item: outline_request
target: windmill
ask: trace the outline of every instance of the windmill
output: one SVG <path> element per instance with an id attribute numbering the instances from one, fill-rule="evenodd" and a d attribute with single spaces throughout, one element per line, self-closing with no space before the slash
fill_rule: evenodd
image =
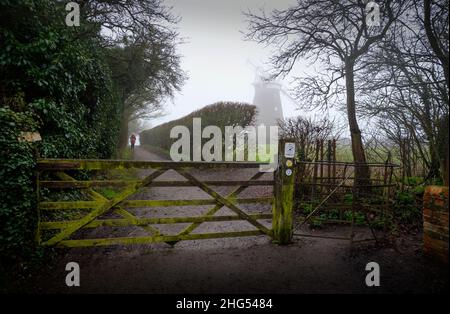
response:
<path id="1" fill-rule="evenodd" d="M 254 65 L 251 61 L 247 60 L 247 61 L 255 70 L 255 79 L 253 85 L 255 89 L 255 95 L 254 93 L 253 103 L 256 107 L 258 112 L 255 125 L 278 126 L 278 120 L 284 119 L 280 93 L 282 90 L 282 85 L 275 80 L 271 80 L 267 74 L 261 68 Z"/>

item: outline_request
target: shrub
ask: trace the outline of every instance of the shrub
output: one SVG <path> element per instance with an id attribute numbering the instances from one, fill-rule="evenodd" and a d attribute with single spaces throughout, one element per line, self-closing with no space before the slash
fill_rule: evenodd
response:
<path id="1" fill-rule="evenodd" d="M 413 191 L 398 191 L 395 196 L 394 201 L 394 215 L 395 219 L 398 223 L 410 225 L 414 225 L 418 227 L 422 226 L 422 199 L 420 194 L 417 194 Z"/>

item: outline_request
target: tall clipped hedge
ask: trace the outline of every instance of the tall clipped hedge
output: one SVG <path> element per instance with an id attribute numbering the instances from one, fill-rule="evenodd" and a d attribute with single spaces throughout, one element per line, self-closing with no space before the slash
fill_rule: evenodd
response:
<path id="1" fill-rule="evenodd" d="M 176 126 L 185 126 L 189 129 L 191 136 L 191 144 L 193 143 L 192 138 L 193 134 L 192 130 L 193 122 L 193 118 L 201 118 L 202 128 L 211 125 L 217 126 L 221 129 L 223 138 L 224 140 L 225 126 L 240 126 L 244 127 L 253 124 L 256 116 L 256 107 L 253 105 L 237 102 L 219 102 L 214 104 L 209 105 L 186 116 L 160 125 L 148 130 L 142 131 L 140 134 L 140 141 L 142 145 L 148 145 L 159 149 L 168 152 L 173 144 L 177 139 L 170 139 L 170 133 L 171 129 Z M 209 139 L 202 139 L 203 143 Z"/>

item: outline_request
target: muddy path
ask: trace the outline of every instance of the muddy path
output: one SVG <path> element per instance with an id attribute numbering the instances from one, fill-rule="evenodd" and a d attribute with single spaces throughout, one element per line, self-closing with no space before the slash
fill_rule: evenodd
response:
<path id="1" fill-rule="evenodd" d="M 186 241 L 179 242 L 173 247 L 165 243 L 138 245 L 67 249 L 37 277 L 32 292 L 45 293 L 384 293 L 440 292 L 448 288 L 448 272 L 438 265 L 424 259 L 421 252 L 421 233 L 399 239 L 397 250 L 390 246 L 376 247 L 371 244 L 351 247 L 347 241 L 311 238 L 296 238 L 291 245 L 279 246 L 272 243 L 270 238 L 264 235 L 251 237 Z M 132 197 L 136 199 L 185 199 L 210 198 L 197 187 L 153 187 L 144 189 Z M 198 216 L 209 210 L 210 206 L 188 206 L 168 208 L 135 208 L 132 213 L 140 217 Z M 252 169 L 228 170 L 190 171 L 194 176 L 202 180 L 247 180 L 258 170 Z M 253 226 L 244 221 L 203 223 L 194 233 L 248 230 L 254 230 Z M 381 286 L 370 288 L 365 285 L 365 265 L 371 261 L 379 262 L 381 270 Z M 65 285 L 65 265 L 71 261 L 79 263 L 81 274 L 81 287 L 69 287 Z M 107 231 L 115 236 L 144 236 L 149 234 L 147 230 L 137 227 L 109 230 L 96 230 L 89 237 L 104 236 Z M 272 187 L 249 187 L 239 197 L 271 196 Z M 189 224 L 153 225 L 164 234 L 176 234 Z M 158 160 L 162 158 L 137 146 L 133 157 L 138 160 Z M 270 213 L 270 205 L 249 204 L 240 206 L 248 213 Z M 350 230 L 346 227 L 330 227 L 314 233 L 341 236 Z M 173 171 L 168 171 L 157 180 L 185 180 Z M 214 187 L 222 196 L 232 191 L 235 187 Z M 365 237 L 370 233 L 366 228 L 357 228 L 358 236 Z M 231 210 L 223 207 L 216 215 L 234 214 Z M 142 170 L 137 174 L 141 177 L 148 175 L 152 170 Z M 260 221 L 270 227 L 270 221 Z M 268 174 L 263 176 L 262 180 L 270 178 Z"/>

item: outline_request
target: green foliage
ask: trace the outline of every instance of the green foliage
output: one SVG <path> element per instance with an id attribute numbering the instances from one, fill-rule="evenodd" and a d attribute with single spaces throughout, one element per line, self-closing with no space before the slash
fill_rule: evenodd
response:
<path id="1" fill-rule="evenodd" d="M 103 194 L 106 198 L 111 199 L 117 196 L 118 194 L 119 193 L 115 190 L 111 188 L 104 188 L 101 190 L 102 196 Z"/>
<path id="2" fill-rule="evenodd" d="M 85 29 L 68 28 L 64 22 L 66 12 L 63 5 L 50 0 L 16 0 L 12 1 L 0 0 L 0 89 L 0 137 L 2 145 L 0 175 L 2 198 L 0 202 L 0 254 L 3 263 L 6 257 L 12 260 L 21 257 L 25 258 L 33 249 L 33 244 L 37 212 L 35 204 L 36 196 L 34 189 L 35 148 L 42 157 L 73 158 L 108 158 L 115 150 L 122 107 L 113 86 L 110 71 L 105 62 L 104 49 L 100 47 L 95 38 L 80 35 Z M 43 141 L 33 144 L 28 144 L 17 141 L 20 131 L 39 131 Z"/>
<path id="3" fill-rule="evenodd" d="M 20 142 L 17 140 L 20 134 L 19 130 L 28 131 L 33 131 L 36 126 L 33 117 L 30 113 L 18 113 L 6 108 L 0 108 L 0 123 L 1 127 L 0 138 L 0 144 L 2 148 L 0 151 L 0 195 L 2 195 L 0 203 L 0 255 L 5 263 L 5 259 L 14 260 L 23 253 L 28 253 L 34 236 L 34 232 L 37 220 L 37 213 L 35 210 L 35 200 L 34 175 L 35 161 L 33 144 L 25 142 Z"/>
<path id="4" fill-rule="evenodd" d="M 403 184 L 403 190 L 396 191 L 393 201 L 394 218 L 396 223 L 406 225 L 419 227 L 420 228 L 422 224 L 422 198 L 425 188 L 424 178 L 413 176 L 411 177 L 406 177 L 399 182 Z"/>
<path id="5" fill-rule="evenodd" d="M 311 213 L 314 209 L 313 205 L 308 203 L 303 203 L 299 205 L 300 212 L 305 216 L 305 217 Z M 314 228 L 320 228 L 322 225 L 322 219 L 319 218 L 321 217 L 312 217 L 309 221 L 309 226 L 313 227 Z"/>
<path id="6" fill-rule="evenodd" d="M 184 74 L 179 67 L 179 60 L 174 48 L 176 35 L 167 25 L 176 21 L 160 1 L 102 1 L 101 9 L 96 1 L 87 1 L 82 6 L 81 27 L 66 27 L 65 22 L 65 1 L 43 0 L 0 0 L 0 143 L 2 148 L 0 152 L 0 242 L 0 281 L 9 276 L 17 280 L 16 272 L 10 272 L 11 265 L 21 272 L 35 262 L 42 252 L 35 247 L 34 236 L 37 221 L 35 179 L 36 152 L 42 157 L 67 158 L 110 158 L 115 151 L 119 137 L 120 127 L 129 96 L 139 94 L 133 100 L 134 105 L 158 100 L 178 89 L 184 78 Z M 123 65 L 110 58 L 116 52 L 124 49 L 111 47 L 111 43 L 128 45 L 126 38 L 143 45 L 133 52 L 141 52 L 128 64 L 134 66 L 133 70 L 115 71 Z M 63 194 L 43 189 L 42 199 L 82 199 L 87 196 L 77 191 L 67 191 Z M 42 138 L 41 142 L 32 144 L 17 141 L 21 131 L 38 131 Z M 53 213 L 56 218 L 76 219 L 82 212 L 73 211 Z M 115 34 L 100 33 L 101 26 L 109 23 L 114 20 Z M 77 179 L 90 176 L 89 172 L 79 172 L 73 176 Z M 124 158 L 131 158 L 131 153 L 126 150 Z M 137 82 L 136 86 L 127 86 L 128 82 Z M 125 80 L 116 74 L 128 75 Z M 140 99 L 142 95 L 150 98 Z M 0 283 L 0 292 L 4 285 Z"/>
<path id="7" fill-rule="evenodd" d="M 124 149 L 128 142 L 129 123 L 138 119 L 152 119 L 161 115 L 164 108 L 164 98 L 168 97 L 172 97 L 174 92 L 180 89 L 185 79 L 184 72 L 180 69 L 179 58 L 175 53 L 172 42 L 159 42 L 157 46 L 152 42 L 150 43 L 144 42 L 140 39 L 135 42 L 128 42 L 123 46 L 117 46 L 107 50 L 106 57 L 107 62 L 112 72 L 112 76 L 123 106 L 123 111 L 121 128 L 119 142 L 119 149 Z"/>
<path id="8" fill-rule="evenodd" d="M 415 225 L 420 226 L 422 223 L 422 198 L 417 194 L 413 191 L 398 191 L 395 196 L 394 201 L 394 217 L 397 222 L 402 224 Z"/>
<path id="9" fill-rule="evenodd" d="M 354 219 L 354 224 L 358 226 L 364 226 L 368 224 L 375 228 L 380 228 L 384 227 L 385 221 L 381 215 L 374 214 L 372 219 L 366 219 L 366 214 L 370 215 L 369 213 L 358 211 L 353 212 L 352 210 L 347 209 L 343 209 L 342 215 L 343 213 L 342 219 L 345 221 L 350 222 Z M 309 225 L 312 227 L 318 228 L 323 226 L 324 222 L 332 220 L 338 220 L 341 218 L 339 209 L 329 209 L 321 208 L 309 221 Z M 298 206 L 301 214 L 306 217 L 308 215 L 315 209 L 314 204 L 308 203 L 300 203 Z M 353 200 L 353 194 L 345 194 L 343 198 L 342 203 L 348 206 L 348 208 L 352 206 Z M 380 200 L 376 197 L 365 201 L 370 201 L 371 204 L 379 204 Z"/>
<path id="10" fill-rule="evenodd" d="M 338 145 L 336 151 L 336 160 L 344 162 L 352 162 L 354 161 L 353 156 L 352 149 L 351 151 L 351 146 L 347 145 Z"/>
<path id="11" fill-rule="evenodd" d="M 0 21 L 0 38 L 5 48 L 0 51 L 0 65 L 2 69 L 0 76 L 1 95 L 3 99 L 22 94 L 25 102 L 9 107 L 15 111 L 33 111 L 39 123 L 39 130 L 43 139 L 41 150 L 42 157 L 109 157 L 114 150 L 118 123 L 121 112 L 121 108 L 113 90 L 109 72 L 104 59 L 104 52 L 93 39 L 79 36 L 76 30 L 64 24 L 65 9 L 48 0 L 27 1 L 26 0 L 2 3 L 2 14 L 6 17 Z M 14 19 L 14 23 L 8 23 L 12 15 Z"/>
<path id="12" fill-rule="evenodd" d="M 410 177 L 405 177 L 403 181 L 403 184 L 409 186 L 416 186 L 423 183 L 424 181 L 425 180 L 421 177 L 414 176 Z"/>
<path id="13" fill-rule="evenodd" d="M 353 202 L 353 194 L 345 194 L 344 197 L 344 203 L 347 204 L 351 205 Z"/>
<path id="14" fill-rule="evenodd" d="M 349 210 L 347 211 L 345 211 L 343 216 L 346 221 L 352 221 L 352 218 L 353 216 L 354 220 L 355 225 L 361 226 L 366 224 L 366 219 L 364 213 L 358 212 L 353 212 Z"/>
<path id="15" fill-rule="evenodd" d="M 92 179 L 92 177 L 89 179 L 108 180 L 117 180 L 132 181 L 140 179 L 138 175 L 137 169 L 127 169 L 125 170 L 109 170 L 104 172 L 100 174 L 96 174 Z M 107 198 L 111 199 L 117 196 L 123 192 L 123 187 L 99 187 L 93 189 L 102 195 Z M 124 151 L 131 151 L 128 149 Z"/>
<path id="16" fill-rule="evenodd" d="M 182 118 L 168 122 L 140 133 L 140 142 L 144 145 L 150 145 L 166 151 L 170 151 L 171 146 L 178 139 L 170 139 L 170 133 L 171 129 L 176 126 L 185 126 L 189 129 L 191 137 L 193 136 L 192 128 L 193 118 L 201 118 L 202 128 L 211 125 L 219 127 L 222 132 L 223 144 L 224 142 L 225 126 L 239 126 L 244 127 L 252 124 L 256 113 L 256 108 L 255 106 L 243 103 L 227 102 L 220 102 L 215 104 L 209 105 Z M 205 142 L 209 139 L 204 139 L 201 141 Z M 191 139 L 191 144 L 194 142 Z"/>
<path id="17" fill-rule="evenodd" d="M 117 152 L 117 156 L 119 159 L 132 160 L 133 158 L 133 153 L 134 153 L 131 147 L 127 147 L 124 149 L 120 150 Z"/>

